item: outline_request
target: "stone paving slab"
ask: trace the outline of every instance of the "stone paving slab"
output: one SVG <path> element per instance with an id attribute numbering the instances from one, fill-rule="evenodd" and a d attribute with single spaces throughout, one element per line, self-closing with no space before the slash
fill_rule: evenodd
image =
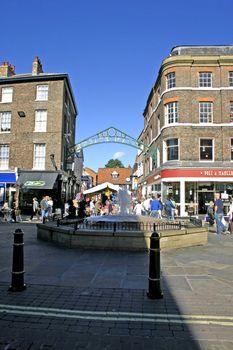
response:
<path id="1" fill-rule="evenodd" d="M 178 249 L 161 253 L 161 283 L 164 299 L 151 300 L 147 297 L 148 279 L 148 253 L 76 250 L 62 249 L 36 239 L 35 224 L 23 224 L 25 247 L 25 280 L 28 288 L 22 292 L 8 292 L 11 276 L 12 249 L 14 224 L 0 225 L 0 350 L 81 349 L 107 350 L 112 349 L 195 349 L 233 349 L 233 236 L 221 236 L 220 241 L 213 231 L 209 233 L 209 242 L 207 246 Z"/>

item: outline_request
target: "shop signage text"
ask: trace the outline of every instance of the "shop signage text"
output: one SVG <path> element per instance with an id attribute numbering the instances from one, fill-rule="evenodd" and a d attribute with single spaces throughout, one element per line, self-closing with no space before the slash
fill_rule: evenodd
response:
<path id="1" fill-rule="evenodd" d="M 184 177 L 203 177 L 201 178 L 208 177 L 218 177 L 233 178 L 233 169 L 227 169 L 223 170 L 217 169 L 178 169 L 170 170 L 166 169 L 168 170 L 162 170 L 161 173 L 161 178 L 165 178 Z"/>

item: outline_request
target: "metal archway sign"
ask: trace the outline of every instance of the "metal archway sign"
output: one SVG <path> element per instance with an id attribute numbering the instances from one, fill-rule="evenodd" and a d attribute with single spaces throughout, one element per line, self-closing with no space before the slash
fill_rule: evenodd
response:
<path id="1" fill-rule="evenodd" d="M 142 142 L 135 139 L 118 129 L 114 127 L 110 127 L 74 145 L 69 148 L 67 154 L 68 158 L 73 155 L 78 155 L 80 151 L 84 148 L 98 144 L 107 143 L 117 143 L 127 145 L 137 149 L 141 150 L 141 152 L 154 160 L 156 159 L 156 149 L 151 147 L 147 145 Z"/>

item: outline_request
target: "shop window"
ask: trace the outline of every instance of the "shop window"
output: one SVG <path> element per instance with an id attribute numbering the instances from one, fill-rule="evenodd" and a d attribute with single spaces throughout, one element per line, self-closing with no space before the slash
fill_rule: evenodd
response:
<path id="1" fill-rule="evenodd" d="M 39 169 L 44 170 L 45 168 L 45 161 L 46 149 L 46 145 L 44 144 L 35 144 L 34 147 L 34 157 L 33 168 L 35 169 Z"/>
<path id="2" fill-rule="evenodd" d="M 177 123 L 178 121 L 179 116 L 178 113 L 178 102 L 173 102 L 169 103 L 164 106 L 165 108 L 165 113 L 166 123 L 168 124 Z"/>
<path id="3" fill-rule="evenodd" d="M 200 102 L 199 105 L 199 117 L 200 123 L 212 123 L 213 121 L 213 103 L 211 102 Z"/>
<path id="4" fill-rule="evenodd" d="M 212 73 L 210 72 L 199 72 L 199 87 L 212 87 Z"/>
<path id="5" fill-rule="evenodd" d="M 1 170 L 8 169 L 9 167 L 9 145 L 0 145 L 0 168 Z"/>
<path id="6" fill-rule="evenodd" d="M 2 88 L 2 97 L 1 102 L 4 103 L 8 103 L 12 102 L 13 94 L 13 88 L 11 87 L 5 87 L 7 88 Z"/>
<path id="7" fill-rule="evenodd" d="M 11 129 L 11 112 L 1 112 L 0 115 L 0 131 L 3 132 L 9 132 Z"/>
<path id="8" fill-rule="evenodd" d="M 213 140 L 211 139 L 201 139 L 200 142 L 200 160 L 203 160 L 208 161 L 213 160 Z"/>
<path id="9" fill-rule="evenodd" d="M 167 87 L 167 89 L 170 89 L 176 87 L 176 79 L 175 72 L 170 72 L 172 73 L 168 73 L 166 77 Z"/>
<path id="10" fill-rule="evenodd" d="M 165 156 L 167 161 L 174 160 L 178 160 L 179 158 L 179 150 L 178 139 L 170 139 L 165 141 Z"/>

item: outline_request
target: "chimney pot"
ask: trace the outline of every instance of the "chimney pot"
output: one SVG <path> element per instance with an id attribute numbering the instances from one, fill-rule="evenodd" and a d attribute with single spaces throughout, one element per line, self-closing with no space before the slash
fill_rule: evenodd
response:
<path id="1" fill-rule="evenodd" d="M 37 75 L 41 73 L 43 73 L 42 64 L 38 56 L 36 56 L 33 62 L 32 69 L 32 75 Z"/>
<path id="2" fill-rule="evenodd" d="M 0 67 L 0 77 L 4 78 L 6 77 L 10 77 L 14 75 L 15 75 L 15 66 L 10 64 L 8 61 L 3 61 L 1 66 Z"/>

